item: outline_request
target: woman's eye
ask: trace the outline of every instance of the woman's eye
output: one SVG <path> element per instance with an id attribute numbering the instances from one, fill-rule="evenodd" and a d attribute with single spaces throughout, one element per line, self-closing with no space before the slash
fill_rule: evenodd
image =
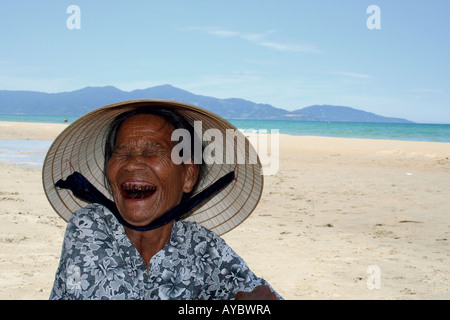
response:
<path id="1" fill-rule="evenodd" d="M 154 151 L 156 150 L 144 150 L 142 153 L 143 156 L 146 157 L 150 157 L 154 156 L 156 152 Z"/>
<path id="2" fill-rule="evenodd" d="M 130 154 L 130 152 L 122 150 L 117 150 L 119 151 L 114 151 L 112 155 L 114 157 L 120 157 L 118 158 L 124 157 L 128 157 Z"/>

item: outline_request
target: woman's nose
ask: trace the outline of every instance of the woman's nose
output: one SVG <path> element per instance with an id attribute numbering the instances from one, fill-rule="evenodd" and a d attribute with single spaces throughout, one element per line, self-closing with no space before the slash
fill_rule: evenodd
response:
<path id="1" fill-rule="evenodd" d="M 143 157 L 141 154 L 133 154 L 129 156 L 126 162 L 125 168 L 129 170 L 133 170 L 142 169 L 145 165 Z"/>

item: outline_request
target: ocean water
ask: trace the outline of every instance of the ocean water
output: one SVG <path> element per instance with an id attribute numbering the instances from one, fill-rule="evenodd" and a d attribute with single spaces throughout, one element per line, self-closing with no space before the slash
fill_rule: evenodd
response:
<path id="1" fill-rule="evenodd" d="M 0 162 L 12 164 L 15 164 L 22 167 L 33 168 L 41 168 L 43 164 L 46 154 L 51 145 L 52 141 L 38 140 L 0 140 Z"/>
<path id="2" fill-rule="evenodd" d="M 351 138 L 372 139 L 395 140 L 417 141 L 438 142 L 450 143 L 450 124 L 426 124 L 408 123 L 404 124 L 398 123 L 368 123 L 346 122 L 307 122 L 293 121 L 241 120 L 228 120 L 235 126 L 241 129 L 258 131 L 264 128 L 270 132 L 271 129 L 278 129 L 280 133 L 299 136 L 315 136 L 334 137 Z"/>
<path id="3" fill-rule="evenodd" d="M 301 136 L 316 136 L 373 139 L 419 141 L 450 143 L 450 124 L 427 124 L 407 123 L 409 124 L 336 122 L 309 122 L 287 121 L 255 120 L 229 120 L 234 126 L 241 130 L 248 132 L 261 132 L 265 130 L 269 132 L 274 129 L 278 130 L 280 134 L 285 134 Z M 51 145 L 51 141 L 31 140 L 0 140 L 0 161 L 19 165 L 25 167 L 38 168 L 42 167 L 46 152 Z M 52 116 L 8 115 L 0 115 L 0 121 L 28 122 L 47 123 L 70 123 L 76 120 L 78 117 Z"/>
<path id="4" fill-rule="evenodd" d="M 0 162 L 19 165 L 18 166 L 30 168 L 42 168 L 43 163 L 46 154 L 52 142 L 51 141 L 37 140 L 0 140 Z M 48 123 L 70 123 L 77 119 L 77 117 L 53 116 L 18 115 L 0 115 L 0 121 L 23 122 Z"/>
<path id="5" fill-rule="evenodd" d="M 280 133 L 285 134 L 303 136 L 321 136 L 351 138 L 377 139 L 394 140 L 420 141 L 439 142 L 450 142 L 450 124 L 429 124 L 409 123 L 405 124 L 397 123 L 369 123 L 347 122 L 312 122 L 290 121 L 260 120 L 232 120 L 227 120 L 238 128 L 244 130 L 254 131 L 265 130 L 278 129 Z M 4 115 L 0 114 L 0 121 L 30 122 L 45 123 L 71 123 L 79 117 L 73 116 L 57 116 L 35 115 Z"/>

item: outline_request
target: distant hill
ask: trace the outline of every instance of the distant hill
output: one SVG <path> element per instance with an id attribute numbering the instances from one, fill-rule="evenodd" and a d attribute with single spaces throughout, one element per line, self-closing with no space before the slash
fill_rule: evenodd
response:
<path id="1" fill-rule="evenodd" d="M 405 119 L 384 117 L 373 113 L 367 112 L 344 106 L 322 105 L 314 105 L 293 111 L 285 115 L 293 120 L 304 121 L 320 121 L 343 122 L 372 122 L 395 123 L 413 123 Z"/>
<path id="2" fill-rule="evenodd" d="M 80 116 L 99 107 L 116 102 L 127 100 L 149 98 L 174 100 L 195 105 L 211 111 L 227 119 L 283 120 L 304 121 L 328 121 L 351 122 L 374 122 L 405 123 L 412 122 L 405 119 L 389 118 L 344 106 L 316 105 L 307 107 L 293 111 L 289 111 L 266 104 L 255 103 L 247 100 L 235 98 L 221 99 L 199 95 L 168 85 L 162 85 L 140 90 L 135 90 L 128 92 L 120 90 L 112 86 L 100 87 L 88 87 L 71 92 L 51 93 L 28 91 L 16 91 L 0 90 L 0 114 L 9 114 L 52 115 Z"/>

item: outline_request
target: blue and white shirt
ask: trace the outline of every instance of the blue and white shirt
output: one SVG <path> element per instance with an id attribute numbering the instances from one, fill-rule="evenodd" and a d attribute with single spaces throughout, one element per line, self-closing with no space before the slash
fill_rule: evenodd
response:
<path id="1" fill-rule="evenodd" d="M 68 222 L 60 261 L 50 299 L 175 299 L 179 300 L 208 299 L 233 299 L 237 291 L 250 291 L 258 285 L 269 285 L 265 280 L 257 277 L 249 268 L 243 259 L 238 256 L 219 236 L 196 223 L 180 221 L 174 222 L 169 243 L 151 258 L 148 269 L 142 257 L 126 235 L 124 228 L 107 208 L 97 204 L 92 204 L 72 214 Z"/>

